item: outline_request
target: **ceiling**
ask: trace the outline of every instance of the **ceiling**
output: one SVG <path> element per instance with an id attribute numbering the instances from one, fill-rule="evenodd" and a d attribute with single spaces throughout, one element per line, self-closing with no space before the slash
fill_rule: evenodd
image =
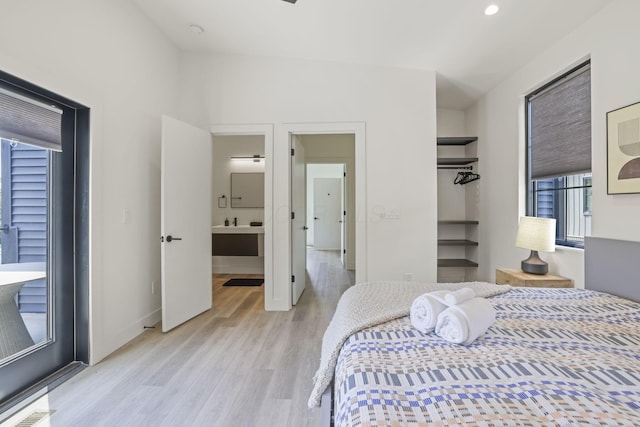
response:
<path id="1" fill-rule="evenodd" d="M 299 0 L 294 4 L 279 0 L 133 0 L 142 10 L 177 46 L 186 51 L 230 53 L 334 61 L 415 69 L 434 69 L 437 74 L 437 105 L 442 108 L 465 109 L 483 94 L 557 40 L 568 34 L 613 0 Z M 485 17 L 484 10 L 490 2 L 500 6 L 499 14 Z M 203 34 L 195 34 L 188 29 L 190 24 L 197 24 L 205 30 Z"/>

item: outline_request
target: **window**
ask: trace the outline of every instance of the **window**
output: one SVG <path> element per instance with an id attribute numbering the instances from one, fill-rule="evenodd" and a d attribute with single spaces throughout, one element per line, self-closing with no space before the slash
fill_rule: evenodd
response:
<path id="1" fill-rule="evenodd" d="M 586 62 L 530 94 L 526 98 L 527 140 L 527 179 L 528 183 L 527 214 L 533 216 L 557 219 L 556 244 L 566 246 L 584 248 L 584 236 L 589 236 L 591 232 L 591 118 L 590 63 Z"/>

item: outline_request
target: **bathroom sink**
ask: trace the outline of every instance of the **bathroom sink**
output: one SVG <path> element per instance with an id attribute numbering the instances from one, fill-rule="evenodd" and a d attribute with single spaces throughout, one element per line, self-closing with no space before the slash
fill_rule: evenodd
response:
<path id="1" fill-rule="evenodd" d="M 264 226 L 258 226 L 240 225 L 236 226 L 230 225 L 231 226 L 219 225 L 212 226 L 212 233 L 217 234 L 264 234 Z"/>

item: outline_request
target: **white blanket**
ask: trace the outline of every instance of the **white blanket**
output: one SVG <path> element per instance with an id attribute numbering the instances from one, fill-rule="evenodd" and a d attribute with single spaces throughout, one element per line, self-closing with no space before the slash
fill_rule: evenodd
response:
<path id="1" fill-rule="evenodd" d="M 409 282 L 369 282 L 355 285 L 347 290 L 340 299 L 333 317 L 324 334 L 321 352 L 320 366 L 314 377 L 314 386 L 308 402 L 310 408 L 319 406 L 322 394 L 332 379 L 339 352 L 345 340 L 354 333 L 365 328 L 408 315 L 413 300 L 420 295 L 429 292 L 439 290 L 448 290 L 452 291 L 466 287 L 470 287 L 475 290 L 477 296 L 487 297 L 505 293 L 511 288 L 507 285 L 499 285 L 482 282 L 470 282 L 450 284 Z"/>
<path id="2" fill-rule="evenodd" d="M 456 344 L 469 345 L 476 339 L 487 331 L 487 330 L 495 321 L 496 311 L 488 300 L 481 298 L 474 298 L 457 305 L 453 305 L 442 312 L 438 317 L 435 329 L 436 334 L 447 341 Z"/>

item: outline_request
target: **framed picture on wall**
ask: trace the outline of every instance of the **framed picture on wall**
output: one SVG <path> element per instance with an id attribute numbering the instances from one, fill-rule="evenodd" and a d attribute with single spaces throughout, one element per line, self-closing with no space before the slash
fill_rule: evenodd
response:
<path id="1" fill-rule="evenodd" d="M 611 111 L 607 113 L 607 194 L 613 194 L 640 193 L 640 102 Z"/>

